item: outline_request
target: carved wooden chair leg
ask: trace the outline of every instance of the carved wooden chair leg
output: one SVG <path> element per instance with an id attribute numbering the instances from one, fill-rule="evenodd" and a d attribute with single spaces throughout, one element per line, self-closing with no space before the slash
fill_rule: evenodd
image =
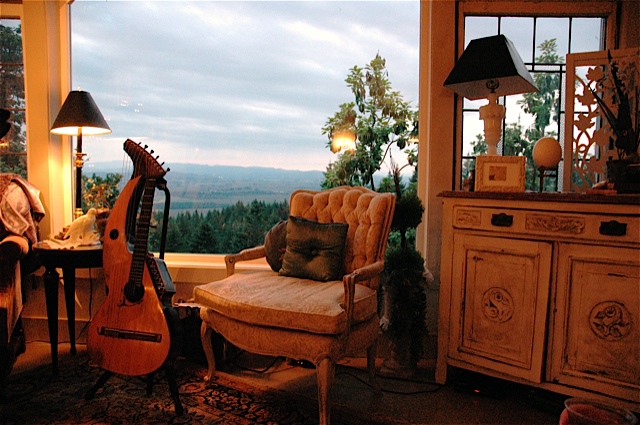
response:
<path id="1" fill-rule="evenodd" d="M 376 341 L 367 349 L 367 366 L 370 382 L 374 391 L 376 395 L 381 395 L 381 389 L 378 381 L 376 375 L 376 367 L 375 363 L 377 350 L 376 347 Z"/>
<path id="2" fill-rule="evenodd" d="M 318 396 L 319 416 L 320 418 L 319 425 L 330 425 L 330 391 L 333 383 L 335 372 L 335 362 L 329 358 L 323 358 L 317 366 L 316 370 L 318 390 Z"/>
<path id="3" fill-rule="evenodd" d="M 205 377 L 205 382 L 211 382 L 213 378 L 216 368 L 215 356 L 212 343 L 212 337 L 213 331 L 207 324 L 204 320 L 201 326 L 201 339 L 204 353 L 207 361 L 208 367 L 208 371 Z"/>

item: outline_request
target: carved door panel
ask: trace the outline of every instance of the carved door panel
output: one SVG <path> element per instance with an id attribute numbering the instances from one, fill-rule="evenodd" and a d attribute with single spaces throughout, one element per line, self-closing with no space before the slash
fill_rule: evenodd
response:
<path id="1" fill-rule="evenodd" d="M 450 357 L 484 368 L 535 382 L 541 382 L 551 265 L 552 247 L 550 243 L 469 235 L 460 232 L 454 236 L 451 327 L 452 333 L 449 350 Z"/>
<path id="2" fill-rule="evenodd" d="M 572 244 L 561 244 L 559 250 L 558 281 L 553 330 L 553 342 L 551 356 L 550 380 L 640 402 L 640 250 Z"/>

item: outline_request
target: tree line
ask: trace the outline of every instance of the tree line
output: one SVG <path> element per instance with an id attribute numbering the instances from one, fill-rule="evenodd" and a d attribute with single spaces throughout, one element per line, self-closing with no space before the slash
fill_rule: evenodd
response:
<path id="1" fill-rule="evenodd" d="M 289 206 L 287 201 L 267 203 L 263 201 L 255 200 L 247 204 L 241 202 L 216 210 L 209 210 L 205 212 L 182 212 L 174 216 L 164 217 L 163 212 L 154 212 L 149 233 L 149 250 L 159 252 L 161 247 L 162 225 L 167 224 L 165 251 L 179 253 L 235 253 L 247 248 L 263 244 L 266 233 L 275 224 L 288 218 Z"/>

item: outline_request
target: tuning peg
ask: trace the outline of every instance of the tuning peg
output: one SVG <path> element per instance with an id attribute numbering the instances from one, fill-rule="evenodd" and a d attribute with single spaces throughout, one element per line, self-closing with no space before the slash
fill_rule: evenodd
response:
<path id="1" fill-rule="evenodd" d="M 170 170 L 170 168 L 166 168 L 168 169 L 165 171 L 169 172 Z"/>
<path id="2" fill-rule="evenodd" d="M 154 152 L 154 150 L 150 150 L 150 154 L 153 154 Z"/>
<path id="3" fill-rule="evenodd" d="M 144 145 L 144 146 L 145 151 L 148 147 L 148 145 Z"/>

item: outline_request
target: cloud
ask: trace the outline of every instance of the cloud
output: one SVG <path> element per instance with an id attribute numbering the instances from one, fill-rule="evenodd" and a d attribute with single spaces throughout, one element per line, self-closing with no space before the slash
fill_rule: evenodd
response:
<path id="1" fill-rule="evenodd" d="M 391 84 L 417 107 L 418 84 L 419 1 L 293 1 L 289 2 L 219 1 L 102 1 L 76 0 L 72 5 L 73 86 L 91 92 L 114 133 L 95 142 L 86 137 L 85 150 L 93 161 L 121 160 L 121 142 L 136 135 L 168 161 L 215 164 L 273 166 L 286 169 L 323 170 L 335 157 L 329 153 L 321 127 L 343 102 L 354 100 L 344 80 L 351 66 L 366 66 L 377 53 L 386 58 Z"/>

